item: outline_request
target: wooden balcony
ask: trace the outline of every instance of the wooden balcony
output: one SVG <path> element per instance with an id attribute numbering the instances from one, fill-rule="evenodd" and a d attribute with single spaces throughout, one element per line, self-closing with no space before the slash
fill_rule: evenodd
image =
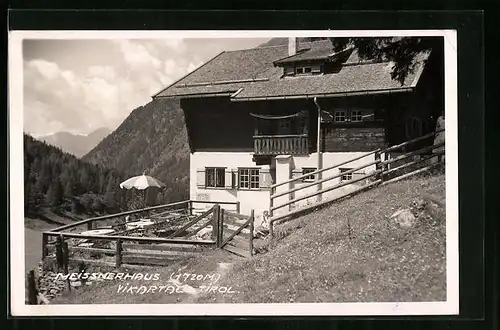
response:
<path id="1" fill-rule="evenodd" d="M 266 135 L 254 136 L 254 155 L 308 155 L 309 151 L 309 146 L 308 137 L 305 133 L 304 135 Z"/>

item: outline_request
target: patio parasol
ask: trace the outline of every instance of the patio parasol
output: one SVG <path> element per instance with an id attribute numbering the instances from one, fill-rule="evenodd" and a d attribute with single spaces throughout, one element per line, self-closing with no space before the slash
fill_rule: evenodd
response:
<path id="1" fill-rule="evenodd" d="M 150 187 L 163 188 L 165 184 L 158 180 L 154 178 L 143 173 L 143 174 L 139 176 L 135 176 L 124 181 L 119 185 L 122 189 L 124 188 L 129 190 L 134 188 L 140 190 L 144 190 L 144 194 L 146 189 Z M 144 195 L 144 202 L 146 203 L 146 199 Z"/>
<path id="2" fill-rule="evenodd" d="M 124 188 L 129 189 L 135 188 L 139 190 L 143 190 L 149 187 L 156 187 L 160 188 L 166 186 L 162 182 L 150 176 L 146 175 L 143 173 L 142 175 L 133 177 L 126 180 L 124 182 L 120 183 L 120 188 Z"/>

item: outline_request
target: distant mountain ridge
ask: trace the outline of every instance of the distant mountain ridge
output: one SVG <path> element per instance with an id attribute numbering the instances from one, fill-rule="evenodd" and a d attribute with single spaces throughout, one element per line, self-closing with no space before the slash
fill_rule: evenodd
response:
<path id="1" fill-rule="evenodd" d="M 152 101 L 145 105 L 134 109 L 118 128 L 104 139 L 81 159 L 108 168 L 114 168 L 135 175 L 145 173 L 154 177 L 165 183 L 164 202 L 176 201 L 187 198 L 188 194 L 189 170 L 189 153 L 187 133 L 185 125 L 183 112 L 178 101 L 161 99 Z"/>
<path id="2" fill-rule="evenodd" d="M 64 151 L 76 156 L 77 157 L 82 157 L 86 154 L 97 145 L 100 141 L 111 133 L 111 129 L 104 127 L 96 130 L 87 135 L 79 135 L 68 132 L 63 131 L 48 135 L 43 136 L 39 136 L 37 139 L 45 142 L 49 144 L 60 148 Z"/>

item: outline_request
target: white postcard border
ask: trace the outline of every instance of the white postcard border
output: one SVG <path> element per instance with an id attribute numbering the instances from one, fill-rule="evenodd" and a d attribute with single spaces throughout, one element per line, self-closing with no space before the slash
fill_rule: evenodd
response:
<path id="1" fill-rule="evenodd" d="M 459 313 L 459 297 L 458 204 L 458 148 L 457 39 L 456 30 L 353 30 L 331 31 L 320 30 L 256 31 L 205 31 L 182 30 L 178 31 L 9 31 L 8 114 L 10 139 L 9 149 L 10 183 L 10 272 L 11 312 L 12 316 L 65 316 L 140 315 L 144 316 L 163 315 L 175 316 L 202 315 L 287 315 L 302 315 L 306 316 L 325 315 L 337 316 L 441 315 L 453 315 Z M 442 302 L 356 303 L 300 303 L 278 304 L 174 304 L 154 305 L 150 304 L 56 305 L 25 305 L 24 232 L 24 210 L 22 201 L 24 200 L 23 141 L 23 64 L 22 43 L 24 39 L 124 39 L 193 38 L 240 38 L 295 37 L 316 37 L 323 36 L 340 37 L 425 36 L 443 36 L 445 56 L 446 177 L 446 244 L 447 300 Z"/>

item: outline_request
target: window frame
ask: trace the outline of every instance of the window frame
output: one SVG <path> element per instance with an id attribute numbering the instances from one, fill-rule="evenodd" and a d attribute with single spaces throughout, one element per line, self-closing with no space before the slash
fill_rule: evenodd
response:
<path id="1" fill-rule="evenodd" d="M 260 190 L 260 168 L 246 167 L 244 168 L 238 168 L 237 174 L 238 178 L 238 189 L 243 190 Z M 242 186 L 243 183 L 246 183 L 246 187 L 245 185 Z M 247 178 L 246 179 L 242 180 L 243 177 Z M 246 174 L 243 174 L 244 171 L 246 171 Z"/>
<path id="2" fill-rule="evenodd" d="M 226 168 L 224 167 L 206 167 L 205 170 L 205 188 L 216 189 L 225 188 L 225 174 Z M 213 171 L 213 180 L 214 184 L 213 185 L 209 185 L 210 179 L 209 181 L 209 177 L 212 171 Z M 218 185 L 218 178 L 220 178 L 221 176 L 221 184 L 223 185 Z"/>
<path id="3" fill-rule="evenodd" d="M 305 182 L 314 182 L 316 179 L 316 175 L 318 174 L 313 174 L 303 178 L 302 181 Z M 311 172 L 315 172 L 317 169 L 318 168 L 306 167 L 304 168 L 302 168 L 302 175 L 304 175 Z"/>
<path id="4" fill-rule="evenodd" d="M 337 123 L 346 123 L 347 121 L 347 110 L 335 110 L 334 113 L 334 122 Z M 342 121 L 336 119 L 341 117 L 342 117 L 345 119 Z M 341 116 L 340 113 L 343 113 Z"/>
<path id="5" fill-rule="evenodd" d="M 341 178 L 341 182 L 346 181 L 352 181 L 354 172 L 349 173 L 345 174 L 342 174 L 343 173 L 355 169 L 353 168 L 339 168 L 340 173 L 341 174 L 340 180 Z M 347 177 L 349 178 L 346 178 Z"/>
<path id="6" fill-rule="evenodd" d="M 295 74 L 298 75 L 312 75 L 313 73 L 313 71 L 312 66 L 305 66 L 301 65 L 303 66 L 296 66 L 295 69 Z M 299 71 L 300 69 L 300 73 Z"/>
<path id="7" fill-rule="evenodd" d="M 365 110 L 367 109 L 346 107 L 344 108 L 336 108 L 332 109 L 333 111 L 333 122 L 342 124 L 343 123 L 364 123 L 363 117 L 367 114 L 366 116 L 375 115 L 375 110 L 371 111 Z M 345 120 L 338 120 L 342 118 Z"/>
<path id="8" fill-rule="evenodd" d="M 354 110 L 350 110 L 350 122 L 354 122 L 358 123 L 363 121 L 363 113 L 365 113 L 361 110 L 357 110 L 358 109 Z M 360 119 L 359 120 L 355 120 L 352 118 L 356 117 Z"/>

